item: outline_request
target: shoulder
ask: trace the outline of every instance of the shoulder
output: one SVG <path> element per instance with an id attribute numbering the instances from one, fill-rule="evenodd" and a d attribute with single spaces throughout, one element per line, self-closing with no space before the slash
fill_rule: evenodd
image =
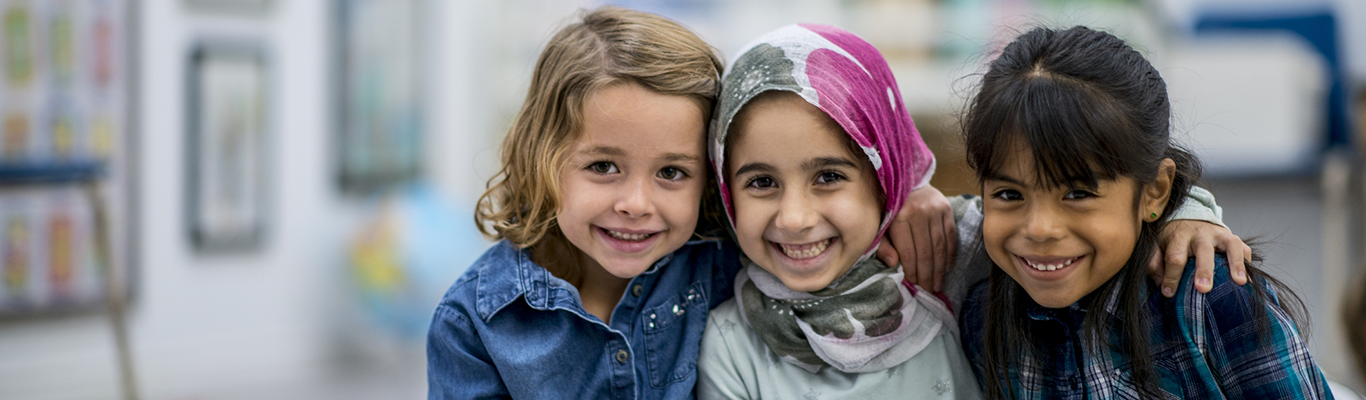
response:
<path id="1" fill-rule="evenodd" d="M 465 317 L 485 318 L 523 293 L 520 269 L 534 266 L 524 251 L 517 249 L 508 241 L 500 241 L 491 247 L 474 262 L 448 289 L 443 296 L 438 306 L 438 312 L 442 307 L 456 313 L 466 314 Z"/>
<path id="2" fill-rule="evenodd" d="M 1239 285 L 1230 280 L 1228 262 L 1223 255 L 1216 255 L 1212 290 L 1203 294 L 1195 290 L 1193 284 L 1194 260 L 1187 264 L 1178 293 L 1172 300 L 1173 307 L 1158 312 L 1175 313 L 1178 322 L 1188 334 L 1207 344 L 1211 350 L 1227 357 L 1235 357 L 1241 354 L 1261 354 L 1273 348 L 1303 342 L 1299 337 L 1295 323 L 1279 304 L 1267 281 Z"/>
<path id="3" fill-rule="evenodd" d="M 1213 318 L 1220 329 L 1234 329 L 1254 319 L 1254 312 L 1265 313 L 1268 308 L 1277 309 L 1274 298 L 1264 293 L 1260 293 L 1256 285 L 1239 285 L 1232 281 L 1227 260 L 1223 254 L 1216 254 L 1211 289 L 1208 293 L 1200 293 L 1194 288 L 1195 259 L 1191 258 L 1186 264 L 1177 295 L 1173 298 L 1179 307 L 1175 310 L 1185 315 L 1186 319 L 1198 319 Z M 1263 281 L 1260 287 L 1265 288 L 1267 284 Z"/>
<path id="4" fill-rule="evenodd" d="M 715 308 L 709 313 L 701 345 L 701 355 L 703 359 L 723 360 L 725 364 L 733 363 L 737 364 L 748 358 L 759 350 L 765 349 L 757 335 L 752 333 L 740 314 L 738 302 L 733 298 L 724 302 Z M 718 366 L 713 363 L 713 367 Z"/>
<path id="5" fill-rule="evenodd" d="M 738 336 L 743 336 L 744 330 L 748 329 L 740 314 L 738 302 L 732 298 L 717 306 L 709 312 L 704 333 L 704 352 L 708 340 L 720 340 L 731 341 Z"/>
<path id="6" fill-rule="evenodd" d="M 990 283 L 986 280 L 978 282 L 970 288 L 959 314 L 960 334 L 965 355 L 971 360 L 977 359 L 984 339 L 986 310 L 986 305 L 988 300 Z"/>

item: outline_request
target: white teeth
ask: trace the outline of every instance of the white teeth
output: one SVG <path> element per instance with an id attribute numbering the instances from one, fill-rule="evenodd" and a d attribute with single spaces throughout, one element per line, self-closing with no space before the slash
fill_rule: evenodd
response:
<path id="1" fill-rule="evenodd" d="M 1033 268 L 1043 271 L 1051 271 L 1068 266 L 1076 260 L 1076 258 L 1070 259 L 1064 262 L 1057 264 L 1036 264 L 1022 257 L 1020 258 L 1025 261 L 1026 264 Z"/>
<path id="2" fill-rule="evenodd" d="M 779 245 L 786 256 L 795 259 L 803 259 L 812 258 L 821 254 L 825 251 L 833 239 L 828 239 L 813 245 L 792 246 L 781 244 Z M 804 249 L 798 249 L 803 247 L 808 247 Z"/>
<path id="3" fill-rule="evenodd" d="M 612 237 L 620 240 L 631 241 L 640 241 L 648 238 L 652 234 L 635 234 L 619 232 L 607 229 L 603 229 L 608 235 Z"/>

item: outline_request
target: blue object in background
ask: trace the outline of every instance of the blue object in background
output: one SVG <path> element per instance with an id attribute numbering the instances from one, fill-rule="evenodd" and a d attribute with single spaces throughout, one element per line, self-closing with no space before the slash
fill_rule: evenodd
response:
<path id="1" fill-rule="evenodd" d="M 1333 9 L 1308 9 L 1295 14 L 1286 12 L 1210 12 L 1198 17 L 1195 27 L 1196 34 L 1256 31 L 1286 31 L 1302 37 L 1308 41 L 1316 51 L 1323 56 L 1328 67 L 1331 85 L 1325 103 L 1326 111 L 1325 149 L 1350 144 L 1352 134 L 1347 117 L 1347 98 L 1345 94 L 1343 63 L 1339 49 L 1338 29 Z"/>
<path id="2" fill-rule="evenodd" d="M 405 339 L 425 339 L 432 313 L 445 291 L 491 244 L 481 236 L 472 223 L 469 212 L 473 207 L 460 207 L 442 197 L 428 184 L 415 183 L 386 198 L 373 220 L 364 227 L 348 250 L 348 259 L 357 293 L 368 317 L 382 329 Z"/>

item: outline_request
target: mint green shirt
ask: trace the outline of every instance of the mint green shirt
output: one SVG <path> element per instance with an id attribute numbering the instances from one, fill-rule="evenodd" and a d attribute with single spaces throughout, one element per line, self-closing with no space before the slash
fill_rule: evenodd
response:
<path id="1" fill-rule="evenodd" d="M 814 400 L 851 398 L 944 399 L 978 399 L 983 398 L 971 368 L 961 350 L 959 339 L 946 325 L 928 346 L 906 362 L 885 370 L 868 373 L 846 373 L 827 367 L 814 374 L 798 366 L 779 359 L 741 319 L 736 300 L 732 299 L 711 310 L 703 336 L 698 364 L 697 398 L 702 400 L 715 399 L 781 399 Z M 954 320 L 945 324 L 957 324 Z"/>

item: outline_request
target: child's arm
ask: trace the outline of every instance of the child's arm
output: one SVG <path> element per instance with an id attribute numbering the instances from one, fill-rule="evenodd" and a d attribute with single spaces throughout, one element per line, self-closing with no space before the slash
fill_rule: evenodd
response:
<path id="1" fill-rule="evenodd" d="M 1170 222 L 1160 235 L 1159 251 L 1155 251 L 1149 262 L 1149 272 L 1154 281 L 1161 282 L 1162 292 L 1166 297 L 1173 297 L 1189 258 L 1196 259 L 1195 288 L 1202 293 L 1207 293 L 1211 290 L 1214 271 L 1214 257 L 1216 252 L 1225 253 L 1229 261 L 1231 275 L 1235 283 L 1242 285 L 1246 283 L 1246 263 L 1250 263 L 1251 249 L 1238 236 L 1233 234 L 1222 222 L 1222 209 L 1216 203 L 1213 195 L 1202 187 L 1192 186 L 1188 193 L 1188 198 L 1178 209 L 1174 210 Z"/>
<path id="2" fill-rule="evenodd" d="M 466 316 L 445 305 L 436 308 L 429 331 L 427 345 L 429 400 L 445 399 L 494 398 L 508 398 L 510 395 L 495 367 L 492 363 L 479 336 Z"/>
<path id="3" fill-rule="evenodd" d="M 899 265 L 903 259 L 909 264 L 904 266 L 905 280 L 941 293 L 944 276 L 953 264 L 957 245 L 953 210 L 947 198 L 937 189 L 928 184 L 911 192 L 884 236 L 883 243 L 877 250 L 877 257 L 889 266 Z"/>

